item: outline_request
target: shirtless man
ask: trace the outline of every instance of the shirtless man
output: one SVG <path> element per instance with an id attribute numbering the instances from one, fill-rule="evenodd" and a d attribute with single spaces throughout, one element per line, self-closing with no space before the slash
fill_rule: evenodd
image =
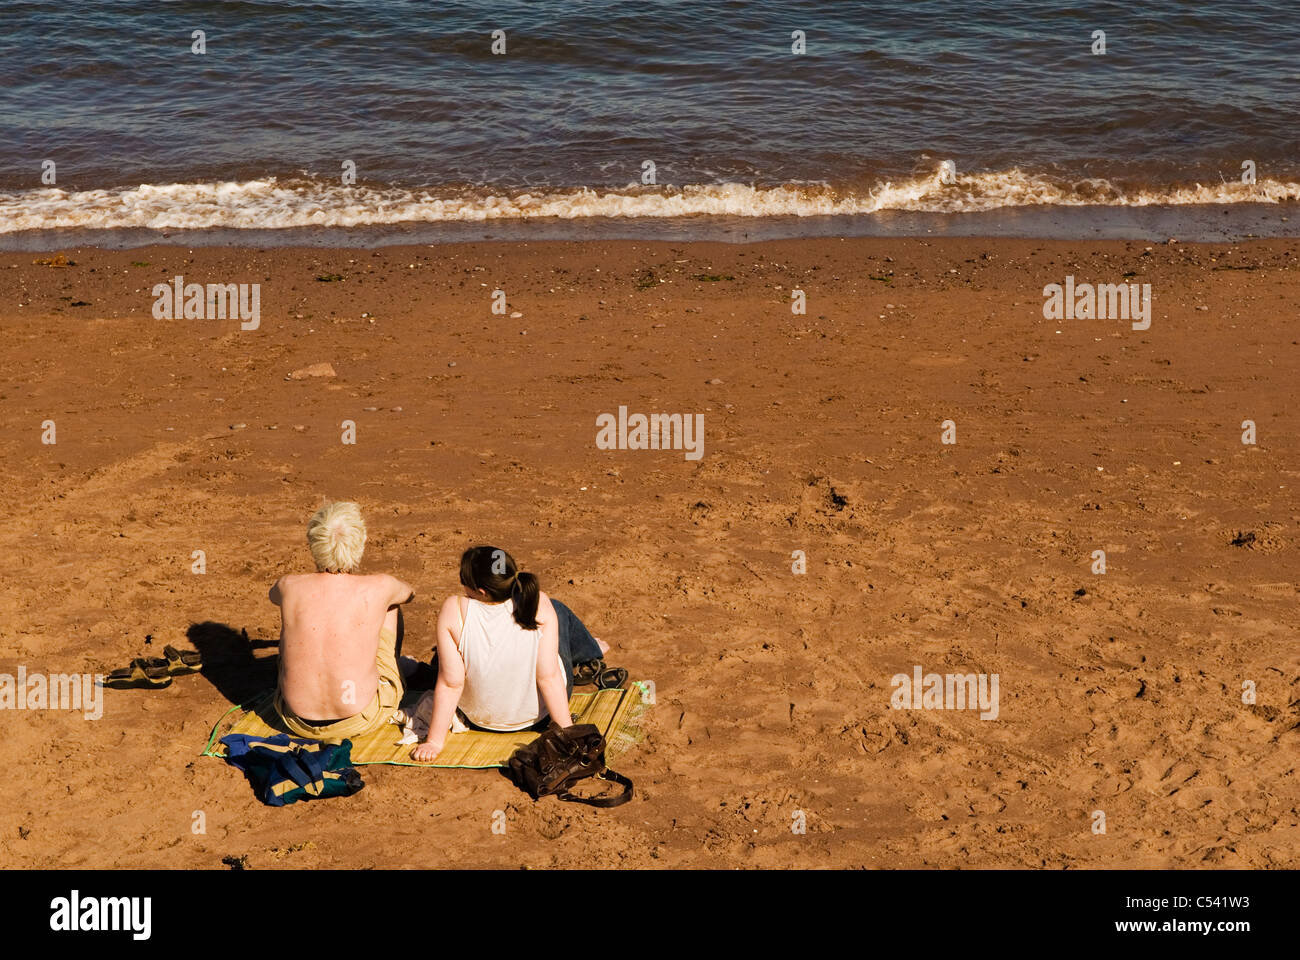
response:
<path id="1" fill-rule="evenodd" d="M 308 525 L 308 544 L 318 572 L 284 576 L 271 587 L 269 600 L 281 608 L 282 623 L 278 686 L 274 706 L 285 727 L 295 736 L 331 742 L 360 736 L 386 723 L 400 703 L 404 688 L 396 659 L 402 627 L 400 605 L 414 599 L 412 588 L 388 574 L 357 575 L 367 536 L 358 505 L 350 502 L 328 503 L 313 515 Z"/>

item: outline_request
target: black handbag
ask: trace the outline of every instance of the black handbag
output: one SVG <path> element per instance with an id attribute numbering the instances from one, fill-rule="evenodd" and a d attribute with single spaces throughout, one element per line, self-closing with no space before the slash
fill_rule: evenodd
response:
<path id="1" fill-rule="evenodd" d="M 507 772 L 511 780 L 535 800 L 552 795 L 561 800 L 604 808 L 615 807 L 631 800 L 633 788 L 631 780 L 609 769 L 605 763 L 606 740 L 595 725 L 589 724 L 577 724 L 562 728 L 552 725 L 535 740 L 517 749 L 508 762 Z M 589 797 L 576 796 L 569 791 L 576 784 L 589 777 L 621 784 L 624 788 L 622 793 L 607 796 Z"/>

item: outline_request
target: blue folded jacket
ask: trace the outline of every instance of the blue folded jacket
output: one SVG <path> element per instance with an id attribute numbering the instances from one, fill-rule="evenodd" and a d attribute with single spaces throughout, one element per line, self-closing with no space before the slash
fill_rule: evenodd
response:
<path id="1" fill-rule="evenodd" d="M 311 740 L 291 738 L 285 733 L 268 738 L 245 735 L 228 735 L 221 740 L 227 751 L 225 760 L 245 773 L 259 798 L 270 806 L 282 806 L 302 799 L 352 795 L 365 785 L 361 775 L 350 763 L 351 740 L 344 740 L 341 744 L 327 745 Z"/>

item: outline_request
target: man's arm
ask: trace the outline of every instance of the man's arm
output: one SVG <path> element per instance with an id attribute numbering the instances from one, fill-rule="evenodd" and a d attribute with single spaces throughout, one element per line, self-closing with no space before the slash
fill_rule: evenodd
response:
<path id="1" fill-rule="evenodd" d="M 407 603 L 413 600 L 415 595 L 413 588 L 400 579 L 390 576 L 391 584 L 390 600 L 388 606 L 391 607 Z"/>

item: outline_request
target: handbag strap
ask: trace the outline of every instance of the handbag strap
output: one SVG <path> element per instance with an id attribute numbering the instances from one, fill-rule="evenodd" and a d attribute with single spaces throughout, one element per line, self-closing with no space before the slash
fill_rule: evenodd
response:
<path id="1" fill-rule="evenodd" d="M 608 796 L 590 797 L 577 796 L 567 791 L 556 794 L 557 798 L 565 801 L 581 803 L 595 807 L 608 808 L 619 806 L 632 800 L 633 784 L 630 779 L 606 767 L 601 773 L 593 778 L 618 783 L 625 788 L 622 793 Z"/>

